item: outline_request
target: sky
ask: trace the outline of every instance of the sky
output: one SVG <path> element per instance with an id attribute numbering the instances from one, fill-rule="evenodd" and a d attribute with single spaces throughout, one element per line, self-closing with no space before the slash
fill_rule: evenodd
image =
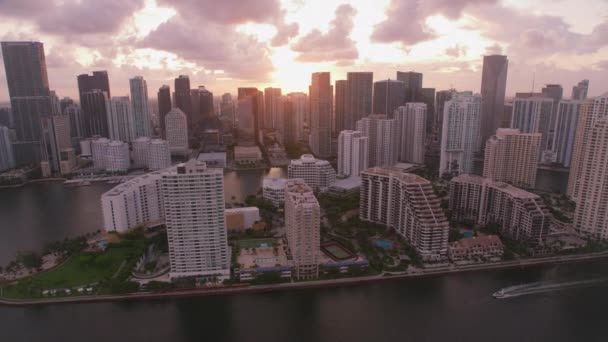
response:
<path id="1" fill-rule="evenodd" d="M 590 79 L 590 95 L 600 95 L 608 90 L 608 0 L 350 0 L 102 0 L 46 0 L 42 6 L 40 0 L 0 0 L 0 40 L 31 40 L 44 42 L 50 85 L 59 95 L 77 98 L 76 75 L 97 70 L 108 70 L 113 96 L 128 95 L 128 79 L 141 74 L 147 81 L 150 98 L 155 98 L 157 90 L 163 83 L 173 87 L 173 79 L 180 74 L 190 75 L 192 88 L 202 85 L 217 95 L 227 92 L 234 94 L 239 86 L 280 87 L 285 91 L 306 91 L 313 72 L 330 71 L 332 80 L 344 79 L 347 71 L 373 71 L 375 81 L 395 77 L 397 71 L 415 71 L 424 73 L 424 87 L 480 91 L 482 56 L 489 54 L 506 54 L 509 59 L 507 93 L 538 90 L 546 83 L 560 83 L 568 97 L 572 86 L 582 79 Z M 0 68 L 0 102 L 8 99 L 4 68 Z"/>

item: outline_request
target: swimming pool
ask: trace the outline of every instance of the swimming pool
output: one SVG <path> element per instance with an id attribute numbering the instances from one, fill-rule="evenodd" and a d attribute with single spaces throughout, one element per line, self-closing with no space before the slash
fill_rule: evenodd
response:
<path id="1" fill-rule="evenodd" d="M 383 249 L 389 249 L 393 248 L 393 242 L 389 240 L 379 239 L 373 239 L 372 242 L 377 246 Z"/>

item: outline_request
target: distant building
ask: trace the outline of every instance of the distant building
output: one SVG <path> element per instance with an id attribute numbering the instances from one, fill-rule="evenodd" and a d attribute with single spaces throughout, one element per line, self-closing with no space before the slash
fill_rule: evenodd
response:
<path id="1" fill-rule="evenodd" d="M 149 146 L 148 151 L 147 162 L 147 166 L 150 171 L 153 171 L 165 169 L 171 166 L 171 156 L 169 143 L 165 140 L 159 139 L 152 139 Z"/>
<path id="2" fill-rule="evenodd" d="M 498 224 L 502 234 L 514 240 L 531 245 L 543 244 L 548 234 L 552 215 L 539 196 L 507 184 L 478 176 L 463 174 L 451 180 L 449 188 L 449 208 L 455 221 L 470 222 L 480 225 L 486 225 L 490 223 Z"/>
<path id="3" fill-rule="evenodd" d="M 398 145 L 396 121 L 393 119 L 389 119 L 384 115 L 371 115 L 362 119 L 357 122 L 357 131 L 361 132 L 363 136 L 368 137 L 369 141 L 369 166 L 391 166 L 397 161 L 397 151 Z"/>
<path id="4" fill-rule="evenodd" d="M 187 119 L 187 132 L 191 132 L 193 128 L 192 111 L 191 92 L 190 81 L 188 75 L 181 75 L 174 80 L 174 93 L 173 97 L 174 101 L 172 110 L 172 112 L 174 108 L 178 108 L 183 112 Z"/>
<path id="5" fill-rule="evenodd" d="M 248 229 L 252 229 L 256 222 L 260 221 L 260 216 L 258 207 L 243 207 L 241 208 L 225 209 L 226 224 L 228 232 L 242 232 Z"/>
<path id="6" fill-rule="evenodd" d="M 485 235 L 483 236 L 479 236 L 462 239 L 458 241 L 451 242 L 448 247 L 448 251 L 449 257 L 452 262 L 481 259 L 481 260 L 500 259 L 502 258 L 504 251 L 504 247 L 500 238 L 496 235 Z"/>
<path id="7" fill-rule="evenodd" d="M 335 90 L 334 103 L 334 117 L 333 132 L 340 132 L 344 130 L 345 124 L 345 118 L 346 102 L 347 80 L 336 80 L 334 86 Z"/>
<path id="8" fill-rule="evenodd" d="M 151 120 L 151 114 L 149 104 L 147 84 L 145 80 L 142 76 L 137 76 L 130 79 L 129 82 L 130 86 L 131 102 L 134 121 L 134 136 L 137 137 L 144 136 L 151 137 L 152 135 Z"/>
<path id="9" fill-rule="evenodd" d="M 575 144 L 575 140 L 578 120 L 583 101 L 573 100 L 561 100 L 558 106 L 557 115 L 555 125 L 555 132 L 552 147 L 555 157 L 555 162 L 562 164 L 566 168 L 570 167 L 572 161 L 573 151 Z"/>
<path id="10" fill-rule="evenodd" d="M 478 143 L 480 147 L 484 146 L 487 139 L 494 134 L 499 127 L 502 121 L 503 109 L 505 102 L 505 98 L 508 67 L 508 60 L 507 56 L 501 55 L 489 55 L 483 57 L 483 63 L 481 89 L 481 97 L 483 101 L 480 114 L 480 120 L 479 131 L 480 139 Z M 523 130 L 521 132 L 530 133 L 534 133 Z M 512 127 L 516 129 L 521 127 Z"/>
<path id="11" fill-rule="evenodd" d="M 423 178 L 414 174 L 404 173 L 388 168 L 375 167 L 361 172 L 361 178 L 360 203 L 359 216 L 361 220 L 384 225 L 392 228 L 407 240 L 410 245 L 415 248 L 424 261 L 431 262 L 443 261 L 447 259 L 449 224 L 440 205 L 440 200 L 434 192 L 431 183 Z"/>
<path id="12" fill-rule="evenodd" d="M 395 116 L 398 145 L 398 161 L 420 164 L 424 164 L 426 139 L 427 111 L 427 105 L 423 103 L 408 103 L 404 106 L 399 106 L 395 112 Z"/>
<path id="13" fill-rule="evenodd" d="M 16 167 L 12 144 L 11 143 L 9 135 L 9 129 L 5 126 L 0 126 L 0 172 L 11 169 Z"/>
<path id="14" fill-rule="evenodd" d="M 333 94 L 333 87 L 331 86 L 330 73 L 327 72 L 312 73 L 312 81 L 310 87 L 310 112 L 311 120 L 310 124 L 311 138 L 311 148 L 313 153 L 319 157 L 329 157 L 332 153 L 331 149 L 332 127 L 332 112 L 333 106 L 332 102 Z"/>
<path id="15" fill-rule="evenodd" d="M 490 137 L 486 143 L 484 163 L 483 176 L 497 181 L 511 184 L 517 187 L 532 189 L 535 187 L 536 181 L 538 161 L 538 156 L 540 152 L 541 134 L 537 133 L 522 133 L 517 129 L 509 129 L 499 128 L 494 136 Z"/>
<path id="16" fill-rule="evenodd" d="M 258 146 L 234 146 L 234 157 L 235 161 L 240 163 L 245 162 L 259 162 L 263 161 L 262 152 Z"/>
<path id="17" fill-rule="evenodd" d="M 295 272 L 295 276 L 299 279 L 310 279 L 318 277 L 318 271 L 320 252 L 320 224 L 321 216 L 319 203 L 314 195 L 313 190 L 301 179 L 292 179 L 288 181 L 285 193 L 285 222 L 287 242 L 292 256 Z"/>
<path id="18" fill-rule="evenodd" d="M 553 99 L 544 97 L 531 97 L 527 98 L 515 98 L 513 104 L 513 111 L 511 121 L 511 128 L 517 128 L 523 133 L 542 133 L 541 146 L 541 151 L 551 150 L 551 142 L 554 127 L 550 125 L 556 121 L 553 118 L 553 107 L 554 103 Z M 541 155 L 539 155 L 539 162 L 541 159 Z"/>
<path id="19" fill-rule="evenodd" d="M 423 74 L 411 71 L 409 72 L 402 72 L 398 71 L 396 77 L 397 79 L 405 84 L 405 102 L 415 102 L 419 101 L 420 94 L 422 89 L 423 79 Z"/>
<path id="20" fill-rule="evenodd" d="M 150 143 L 151 139 L 148 137 L 139 137 L 132 142 L 132 156 L 134 167 L 143 168 L 147 167 L 149 148 Z"/>
<path id="21" fill-rule="evenodd" d="M 344 122 L 344 130 L 353 130 L 356 126 L 356 122 L 369 115 L 372 114 L 372 101 L 373 79 L 373 72 L 347 72 L 345 99 Z"/>
<path id="22" fill-rule="evenodd" d="M 165 117 L 169 112 L 172 108 L 171 93 L 170 87 L 168 85 L 164 85 L 159 88 L 157 96 L 158 106 L 158 118 L 160 123 L 161 135 L 164 139 L 165 135 Z"/>
<path id="23" fill-rule="evenodd" d="M 282 101 L 281 88 L 275 88 L 269 87 L 264 89 L 264 94 L 265 108 L 263 122 L 263 128 L 267 128 L 280 129 L 282 125 L 281 121 L 283 108 Z"/>
<path id="24" fill-rule="evenodd" d="M 345 130 L 340 132 L 338 139 L 338 174 L 346 177 L 351 176 L 359 176 L 360 171 L 367 169 L 369 164 L 369 138 L 362 135 L 361 131 L 353 131 Z"/>
<path id="25" fill-rule="evenodd" d="M 69 117 L 64 115 L 47 116 L 41 121 L 42 137 L 41 145 L 42 147 L 42 158 L 41 167 L 43 176 L 47 177 L 56 174 L 70 174 L 72 170 L 76 165 L 75 152 L 72 147 L 71 138 Z M 64 167 L 62 171 L 62 161 L 64 161 Z"/>
<path id="26" fill-rule="evenodd" d="M 173 108 L 165 117 L 166 139 L 169 143 L 172 155 L 187 155 L 189 151 L 188 136 L 188 124 L 186 114 L 178 108 Z"/>
<path id="27" fill-rule="evenodd" d="M 296 92 L 287 94 L 287 97 L 293 106 L 293 113 L 295 124 L 295 136 L 297 141 L 301 141 L 305 140 L 304 126 L 307 125 L 310 127 L 310 117 L 308 96 L 306 93 Z"/>
<path id="28" fill-rule="evenodd" d="M 130 162 L 129 147 L 126 143 L 119 141 L 111 141 L 106 145 L 104 149 L 105 163 L 105 170 L 109 172 L 119 172 L 123 173 L 127 172 L 130 166 Z"/>
<path id="29" fill-rule="evenodd" d="M 106 99 L 111 98 L 109 79 L 107 71 L 94 71 L 92 75 L 82 74 L 77 77 L 80 99 L 80 104 L 83 114 L 83 123 L 85 136 L 89 137 L 94 135 L 109 136 L 107 117 Z"/>
<path id="30" fill-rule="evenodd" d="M 587 98 L 589 85 L 589 81 L 587 80 L 581 80 L 577 85 L 573 87 L 572 92 L 571 99 L 574 100 L 586 100 Z"/>
<path id="31" fill-rule="evenodd" d="M 114 97 L 106 101 L 109 135 L 110 139 L 128 142 L 132 142 L 137 136 L 135 132 L 135 120 L 130 99 L 126 96 L 121 97 Z"/>
<path id="32" fill-rule="evenodd" d="M 226 152 L 209 152 L 207 153 L 200 153 L 197 159 L 198 160 L 206 163 L 207 167 L 212 168 L 225 168 L 227 164 L 226 159 L 227 161 Z"/>
<path id="33" fill-rule="evenodd" d="M 283 178 L 269 177 L 264 177 L 263 182 L 263 198 L 264 198 L 272 202 L 272 203 L 276 208 L 283 206 L 284 202 L 285 195 L 285 191 L 287 184 L 287 179 Z"/>
<path id="34" fill-rule="evenodd" d="M 397 80 L 391 80 L 391 79 L 374 82 L 373 113 L 386 115 L 390 118 L 393 118 L 395 110 L 405 104 L 406 92 L 405 83 Z"/>
<path id="35" fill-rule="evenodd" d="M 325 160 L 316 159 L 313 155 L 307 154 L 303 154 L 300 159 L 294 160 L 291 161 L 288 167 L 288 178 L 293 179 L 298 178 L 304 180 L 308 186 L 312 188 L 315 191 L 322 191 L 327 188 L 333 183 L 335 182 L 336 176 L 335 170 L 334 170 L 329 162 Z"/>
<path id="36" fill-rule="evenodd" d="M 255 97 L 251 96 L 247 96 L 238 100 L 237 113 L 237 137 L 240 142 L 245 143 L 255 143 L 255 137 L 257 133 L 255 125 L 256 105 Z"/>

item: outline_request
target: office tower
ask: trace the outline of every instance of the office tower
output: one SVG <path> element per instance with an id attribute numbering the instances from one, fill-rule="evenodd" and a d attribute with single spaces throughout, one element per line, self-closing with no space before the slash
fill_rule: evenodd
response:
<path id="1" fill-rule="evenodd" d="M 474 153 L 479 151 L 479 147 L 478 138 L 480 134 L 480 121 L 482 102 L 482 98 L 478 95 L 472 95 L 465 93 L 454 93 L 451 100 L 445 102 L 442 124 L 441 152 L 440 161 L 440 177 L 445 174 L 454 175 L 473 172 L 473 161 Z"/>
<path id="2" fill-rule="evenodd" d="M 81 93 L 81 106 L 84 118 L 83 122 L 84 124 L 84 129 L 86 136 L 91 136 L 95 135 L 104 136 L 109 136 L 109 130 L 106 104 L 107 104 L 108 97 L 106 92 L 101 90 L 97 89 Z"/>
<path id="3" fill-rule="evenodd" d="M 449 224 L 440 205 L 441 201 L 434 192 L 431 183 L 423 178 L 414 174 L 404 173 L 388 168 L 374 167 L 361 172 L 360 206 L 359 215 L 361 220 L 384 225 L 394 229 L 397 233 L 406 239 L 411 246 L 415 248 L 425 262 L 441 261 L 446 259 L 447 255 Z"/>
<path id="4" fill-rule="evenodd" d="M 215 112 L 214 107 L 214 102 L 213 93 L 205 88 L 204 86 L 199 86 L 198 90 L 199 92 L 199 108 L 201 120 L 200 122 L 201 124 L 213 117 Z"/>
<path id="5" fill-rule="evenodd" d="M 588 80 L 581 80 L 577 85 L 573 87 L 572 92 L 571 99 L 574 100 L 583 100 L 587 99 L 588 92 L 589 82 Z"/>
<path id="6" fill-rule="evenodd" d="M 406 94 L 406 85 L 401 81 L 387 79 L 389 80 L 385 80 L 374 82 L 373 113 L 376 114 L 383 114 L 390 118 L 394 118 L 394 111 L 401 106 L 405 104 Z"/>
<path id="7" fill-rule="evenodd" d="M 505 103 L 504 107 L 503 116 L 503 120 L 500 127 L 503 128 L 510 128 L 512 116 L 513 108 L 513 104 L 514 103 L 510 102 L 509 103 Z"/>
<path id="8" fill-rule="evenodd" d="M 43 176 L 47 177 L 53 174 L 65 174 L 70 173 L 72 168 L 75 167 L 76 162 L 74 149 L 72 147 L 70 127 L 69 116 L 61 115 L 43 117 L 41 124 L 42 134 L 42 157 L 41 168 Z M 61 161 L 67 161 L 65 168 L 62 173 L 61 165 Z"/>
<path id="9" fill-rule="evenodd" d="M 369 138 L 369 166 L 391 166 L 395 164 L 397 157 L 398 142 L 397 131 L 397 125 L 395 119 L 388 119 L 386 115 L 371 115 L 358 121 L 356 127 L 363 135 Z"/>
<path id="10" fill-rule="evenodd" d="M 234 103 L 232 97 L 230 93 L 224 93 L 221 98 L 220 107 L 220 114 L 222 119 L 228 119 L 232 121 L 234 121 L 235 117 L 235 108 Z"/>
<path id="11" fill-rule="evenodd" d="M 557 108 L 557 104 L 562 100 L 563 96 L 563 89 L 561 85 L 557 84 L 547 84 L 543 89 L 542 87 L 541 94 L 545 97 L 547 97 L 553 99 L 554 103 L 554 104 Z"/>
<path id="12" fill-rule="evenodd" d="M 82 112 L 80 108 L 77 104 L 69 104 L 62 110 L 62 114 L 69 116 L 72 138 L 80 138 L 84 137 L 84 132 L 83 123 Z"/>
<path id="13" fill-rule="evenodd" d="M 360 172 L 368 168 L 369 162 L 369 138 L 364 136 L 361 132 L 357 131 L 345 130 L 340 133 L 338 139 L 338 174 L 346 177 L 355 176 L 359 176 Z"/>
<path id="14" fill-rule="evenodd" d="M 158 104 L 158 116 L 160 124 L 161 130 L 161 136 L 165 137 L 165 118 L 166 114 L 170 111 L 172 107 L 171 94 L 170 88 L 168 85 L 164 85 L 159 88 L 157 96 Z"/>
<path id="15" fill-rule="evenodd" d="M 133 111 L 134 105 L 133 107 L 128 96 L 123 96 L 121 97 L 113 97 L 106 101 L 109 135 L 108 135 L 111 140 L 117 140 L 127 142 L 131 142 L 137 137 L 135 132 L 137 123 L 136 122 Z"/>
<path id="16" fill-rule="evenodd" d="M 373 79 L 373 72 L 348 72 L 347 75 L 344 118 L 344 125 L 343 129 L 350 130 L 354 130 L 357 121 L 371 114 L 372 114 L 372 101 Z"/>
<path id="17" fill-rule="evenodd" d="M 535 187 L 538 161 L 538 156 L 540 152 L 541 138 L 541 134 L 537 133 L 522 133 L 517 129 L 511 129 L 499 128 L 494 136 L 490 137 L 486 143 L 483 176 L 497 181 L 511 184 L 517 187 L 531 189 Z"/>
<path id="18" fill-rule="evenodd" d="M 174 108 L 165 116 L 166 138 L 170 146 L 172 155 L 187 155 L 189 151 L 187 118 L 184 112 L 178 108 Z"/>
<path id="19" fill-rule="evenodd" d="M 427 105 L 423 103 L 408 103 L 404 106 L 401 106 L 395 110 L 395 116 L 397 136 L 398 152 L 398 161 L 420 164 L 424 164 L 426 136 L 426 128 L 428 111 L 427 110 Z"/>
<path id="20" fill-rule="evenodd" d="M 336 80 L 334 88 L 335 88 L 334 109 L 334 132 L 340 132 L 344 130 L 345 122 L 346 98 L 347 80 Z"/>
<path id="21" fill-rule="evenodd" d="M 149 144 L 147 158 L 147 167 L 149 171 L 153 171 L 165 169 L 171 167 L 171 155 L 169 143 L 165 140 L 159 139 L 152 139 Z"/>
<path id="22" fill-rule="evenodd" d="M 14 126 L 13 121 L 11 109 L 6 107 L 4 108 L 0 108 L 0 125 L 3 126 L 11 128 Z"/>
<path id="23" fill-rule="evenodd" d="M 536 245 L 543 244 L 550 230 L 552 214 L 539 196 L 502 182 L 497 182 L 490 179 L 478 176 L 464 174 L 452 179 L 449 186 L 449 208 L 452 215 L 452 219 L 458 222 L 473 223 L 481 226 L 494 223 L 499 225 L 501 234 L 513 240 L 530 245 Z"/>
<path id="24" fill-rule="evenodd" d="M 130 169 L 130 164 L 129 145 L 121 141 L 110 141 L 104 148 L 105 164 L 104 162 L 106 172 L 112 172 L 125 173 Z"/>
<path id="25" fill-rule="evenodd" d="M 511 128 L 517 128 L 523 133 L 542 133 L 541 151 L 552 150 L 551 140 L 554 126 L 550 125 L 556 121 L 553 118 L 553 99 L 544 97 L 531 97 L 527 98 L 515 98 L 513 104 L 513 111 L 511 121 Z M 539 153 L 539 161 L 541 156 Z"/>
<path id="26" fill-rule="evenodd" d="M 502 121 L 502 116 L 504 108 L 506 87 L 508 66 L 508 61 L 507 56 L 497 55 L 491 55 L 489 56 L 484 56 L 483 65 L 481 87 L 481 98 L 483 99 L 480 123 L 480 136 L 479 145 L 483 147 L 487 139 L 494 134 L 499 127 Z"/>
<path id="27" fill-rule="evenodd" d="M 190 81 L 188 75 L 181 75 L 174 80 L 174 106 L 172 107 L 179 108 L 185 114 L 187 119 L 189 133 L 190 131 L 191 133 L 193 126 L 192 107 Z"/>
<path id="28" fill-rule="evenodd" d="M 307 140 L 304 130 L 305 125 L 310 125 L 309 107 L 308 94 L 301 92 L 291 92 L 287 96 L 289 100 L 293 105 L 295 125 L 295 132 L 296 140 L 300 141 Z"/>
<path id="29" fill-rule="evenodd" d="M 318 277 L 318 271 L 320 260 L 320 221 L 321 217 L 320 206 L 311 188 L 301 179 L 291 179 L 287 181 L 285 193 L 285 222 L 287 243 L 292 256 L 294 265 L 296 278 L 301 279 L 312 279 Z"/>
<path id="30" fill-rule="evenodd" d="M 193 125 L 192 129 L 199 128 L 197 127 L 201 122 L 202 124 L 202 117 L 200 111 L 200 100 L 199 89 L 191 89 L 190 92 L 191 107 L 192 117 L 192 125 Z M 196 135 L 195 133 L 191 133 L 192 135 Z"/>
<path id="31" fill-rule="evenodd" d="M 554 132 L 553 150 L 555 162 L 562 164 L 564 167 L 569 168 L 571 164 L 574 146 L 578 120 L 583 101 L 575 100 L 563 100 L 559 103 L 557 112 Z"/>
<path id="32" fill-rule="evenodd" d="M 11 104 L 11 110 L 18 141 L 28 145 L 28 150 L 39 149 L 41 133 L 41 121 L 44 117 L 59 114 L 54 112 L 50 94 L 43 43 L 38 42 L 2 42 L 1 44 L 7 82 Z M 41 162 L 38 153 L 27 153 L 28 159 L 35 163 Z M 20 149 L 15 149 L 15 155 L 18 165 L 21 160 Z"/>
<path id="33" fill-rule="evenodd" d="M 303 178 L 307 185 L 317 191 L 327 188 L 335 182 L 336 174 L 330 163 L 325 160 L 316 159 L 313 155 L 307 154 L 303 154 L 300 159 L 292 160 L 291 161 L 288 167 L 288 178 Z"/>
<path id="34" fill-rule="evenodd" d="M 409 102 L 418 101 L 421 92 L 423 80 L 423 74 L 414 72 L 397 72 L 397 79 L 405 84 L 405 102 Z"/>
<path id="35" fill-rule="evenodd" d="M 601 141 L 591 141 L 592 137 L 591 133 L 598 122 L 608 116 L 608 94 L 601 95 L 603 96 L 588 99 L 584 101 L 580 109 L 576 130 L 572 160 L 570 171 L 567 194 L 578 203 L 580 197 L 586 197 L 586 193 L 582 192 L 582 182 L 584 177 L 588 177 L 582 172 L 589 172 L 588 167 L 586 171 L 584 167 L 587 162 L 585 158 L 590 150 L 592 144 L 601 144 Z M 601 160 L 596 158 L 591 160 Z"/>
<path id="36" fill-rule="evenodd" d="M 311 150 L 316 156 L 323 157 L 327 157 L 331 156 L 332 107 L 332 88 L 329 72 L 312 73 L 312 82 L 309 88 L 311 121 L 310 125 L 311 137 Z"/>
<path id="37" fill-rule="evenodd" d="M 455 89 L 439 91 L 436 94 L 436 98 L 435 119 L 434 126 L 436 130 L 436 133 L 440 139 L 442 137 L 443 119 L 445 104 L 446 102 L 451 100 L 453 96 L 457 93 Z"/>
<path id="38" fill-rule="evenodd" d="M 433 133 L 433 124 L 435 120 L 434 116 L 435 114 L 435 88 L 422 88 L 420 94 L 420 98 L 415 101 L 420 102 L 426 104 L 427 109 L 426 114 L 427 112 L 426 119 L 426 130 L 428 134 Z"/>
<path id="39" fill-rule="evenodd" d="M 264 110 L 264 100 L 263 93 L 256 88 L 250 87 L 244 88 L 238 88 L 238 99 L 240 105 L 240 101 L 250 96 L 251 100 L 251 109 L 253 128 L 253 136 L 249 137 L 255 142 L 258 142 L 258 135 L 259 129 L 263 126 Z M 239 116 L 238 112 L 236 116 Z M 248 123 L 246 127 L 249 127 Z"/>
<path id="40" fill-rule="evenodd" d="M 66 108 L 72 105 L 74 105 L 76 104 L 73 99 L 72 99 L 69 97 L 65 97 L 60 100 L 60 113 L 64 114 Z"/>
<path id="41" fill-rule="evenodd" d="M 239 99 L 237 107 L 237 138 L 240 143 L 246 142 L 247 143 L 254 143 L 256 140 L 255 118 L 256 106 L 255 97 L 251 96 L 246 96 Z"/>
<path id="42" fill-rule="evenodd" d="M 227 233 L 225 221 L 225 213 L 223 171 L 218 168 L 207 168 L 205 163 L 191 160 L 162 173 L 161 185 L 164 211 L 169 245 L 170 275 L 171 279 L 186 277 L 202 276 L 211 278 L 215 277 L 220 281 L 230 277 L 230 251 L 227 241 Z"/>
<path id="43" fill-rule="evenodd" d="M 280 125 L 279 130 L 281 133 L 283 144 L 293 143 L 297 141 L 296 129 L 297 124 L 296 121 L 297 119 L 295 111 L 295 106 L 288 96 L 284 96 L 282 100 L 282 109 L 280 112 L 282 117 L 279 121 Z"/>
<path id="44" fill-rule="evenodd" d="M 82 94 L 94 90 L 99 90 L 106 93 L 109 98 L 111 95 L 109 83 L 109 79 L 107 71 L 93 71 L 92 75 L 84 74 L 78 75 L 77 78 L 79 93 L 81 97 L 81 106 L 82 104 Z"/>
<path id="45" fill-rule="evenodd" d="M 137 76 L 129 80 L 130 88 L 132 111 L 134 119 L 134 131 L 135 137 L 146 136 L 151 138 L 152 134 L 150 112 L 147 85 L 146 81 L 141 76 Z"/>
<path id="46" fill-rule="evenodd" d="M 16 164 L 13 151 L 13 147 L 10 138 L 10 133 L 8 127 L 4 126 L 0 126 L 0 172 L 10 169 L 15 168 Z"/>
<path id="47" fill-rule="evenodd" d="M 264 89 L 264 95 L 265 107 L 263 119 L 263 128 L 270 129 L 279 129 L 282 125 L 280 121 L 282 117 L 282 101 L 281 88 L 275 88 L 269 87 Z"/>
<path id="48" fill-rule="evenodd" d="M 91 155 L 93 162 L 93 168 L 100 170 L 104 170 L 106 167 L 106 163 L 105 150 L 106 146 L 110 143 L 109 139 L 102 137 L 98 138 L 93 138 L 90 144 L 91 148 Z M 84 155 L 84 150 L 83 153 Z"/>

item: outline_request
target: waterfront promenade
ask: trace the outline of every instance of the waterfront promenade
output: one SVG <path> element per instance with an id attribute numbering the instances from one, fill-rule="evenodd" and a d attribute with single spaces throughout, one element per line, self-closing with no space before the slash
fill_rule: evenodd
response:
<path id="1" fill-rule="evenodd" d="M 268 285 L 258 285 L 252 286 L 185 289 L 176 289 L 158 293 L 144 292 L 122 295 L 99 295 L 20 300 L 13 300 L 0 297 L 0 305 L 11 306 L 23 306 L 80 303 L 116 301 L 150 300 L 170 298 L 182 298 L 219 295 L 230 295 L 248 293 L 260 293 L 315 288 L 350 286 L 383 280 L 412 278 L 444 275 L 457 273 L 514 268 L 522 268 L 553 264 L 582 262 L 608 258 L 608 251 L 594 253 L 544 257 L 480 264 L 462 265 L 458 266 L 453 265 L 437 268 L 420 269 L 412 272 L 386 273 L 379 275 L 362 277 L 287 283 Z"/>

